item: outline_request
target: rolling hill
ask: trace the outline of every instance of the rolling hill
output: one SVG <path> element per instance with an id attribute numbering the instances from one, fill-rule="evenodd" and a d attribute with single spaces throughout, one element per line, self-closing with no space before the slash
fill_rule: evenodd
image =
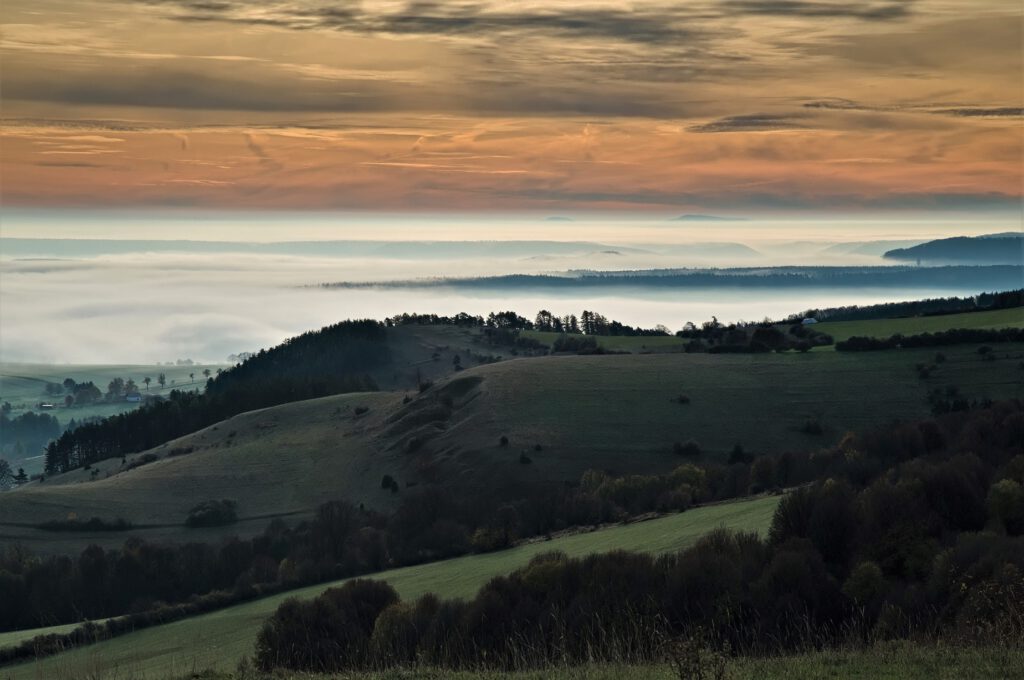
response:
<path id="1" fill-rule="evenodd" d="M 930 264 L 940 263 L 949 264 L 1012 264 L 1019 265 L 1024 263 L 1024 234 L 998 234 L 989 236 L 973 237 L 957 237 L 931 241 L 907 248 L 902 248 L 886 251 L 882 257 L 890 260 L 926 262 Z"/>
<path id="2" fill-rule="evenodd" d="M 0 495 L 0 540 L 21 542 L 42 553 L 75 552 L 90 542 L 118 546 L 130 535 L 173 541 L 214 540 L 225 534 L 250 535 L 261 531 L 273 516 L 299 520 L 325 500 L 340 499 L 388 512 L 402 496 L 381 489 L 382 475 L 391 474 L 402 486 L 439 484 L 451 490 L 492 488 L 496 496 L 513 495 L 525 487 L 578 481 L 585 470 L 595 468 L 618 474 L 663 472 L 683 460 L 672 452 L 673 443 L 693 439 L 701 444 L 703 460 L 723 460 L 736 442 L 756 453 L 811 450 L 836 442 L 844 433 L 896 419 L 927 416 L 927 391 L 955 384 L 968 398 L 1024 397 L 1019 365 L 1024 346 L 1000 345 L 995 361 L 983 361 L 972 346 L 943 348 L 947 361 L 926 380 L 920 380 L 914 365 L 932 361 L 934 350 L 902 350 L 863 355 L 833 352 L 744 355 L 677 354 L 543 357 L 505 361 L 460 371 L 406 402 L 406 392 L 377 392 L 332 396 L 248 412 L 149 450 L 158 460 L 128 470 L 139 455 L 111 459 Z M 240 523 L 218 529 L 186 529 L 182 524 L 190 508 L 203 501 L 227 497 L 237 501 Z M 95 517 L 109 520 L 120 516 L 136 525 L 130 532 L 43 532 L 35 527 L 46 520 Z M 821 426 L 821 435 L 803 432 L 808 421 Z M 531 465 L 520 464 L 522 451 L 530 452 Z M 680 394 L 690 397 L 688 405 L 677 402 Z"/>

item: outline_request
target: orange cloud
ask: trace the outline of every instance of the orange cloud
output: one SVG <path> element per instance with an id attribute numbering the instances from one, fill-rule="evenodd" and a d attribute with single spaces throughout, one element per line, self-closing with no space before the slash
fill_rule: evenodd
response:
<path id="1" fill-rule="evenodd" d="M 3 5 L 3 204 L 11 206 L 188 206 L 218 208 L 444 210 L 675 210 L 681 207 L 745 210 L 1013 209 L 1021 199 L 1021 29 L 1016 12 L 997 0 L 844 3 L 831 0 L 701 0 L 693 3 L 553 2 L 449 4 L 367 2 L 354 9 L 296 0 L 260 5 L 238 2 L 116 2 L 99 4 L 51 0 L 54 12 L 38 13 L 36 1 L 11 0 Z"/>

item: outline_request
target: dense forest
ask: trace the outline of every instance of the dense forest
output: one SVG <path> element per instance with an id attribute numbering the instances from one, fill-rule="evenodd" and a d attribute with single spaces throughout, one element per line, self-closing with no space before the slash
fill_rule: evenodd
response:
<path id="1" fill-rule="evenodd" d="M 340 393 L 377 389 L 368 373 L 390 361 L 390 354 L 384 325 L 374 321 L 346 321 L 295 337 L 269 350 L 262 350 L 239 364 L 208 379 L 204 393 L 173 390 L 166 399 L 151 402 L 136 410 L 77 427 L 64 433 L 47 447 L 45 469 L 47 474 L 59 473 L 105 459 L 145 450 L 243 412 L 289 402 Z"/>

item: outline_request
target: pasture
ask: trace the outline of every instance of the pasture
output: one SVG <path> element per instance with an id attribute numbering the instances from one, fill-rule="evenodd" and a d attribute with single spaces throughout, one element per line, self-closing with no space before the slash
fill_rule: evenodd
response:
<path id="1" fill-rule="evenodd" d="M 968 399 L 1024 398 L 1024 345 L 1000 345 L 989 362 L 970 345 L 941 348 L 946 360 L 922 380 L 915 366 L 933 362 L 936 350 L 899 350 L 865 353 L 820 352 L 753 355 L 672 354 L 544 357 L 506 361 L 465 370 L 405 404 L 402 393 L 384 392 L 327 397 L 246 413 L 152 450 L 161 460 L 130 470 L 117 458 L 71 472 L 0 495 L 0 540 L 23 543 L 38 553 L 76 553 L 92 541 L 110 548 L 135 535 L 152 540 L 217 540 L 225 534 L 253 535 L 276 515 L 293 521 L 309 514 L 321 503 L 339 498 L 388 512 L 404 497 L 380 489 L 382 475 L 390 474 L 402 484 L 440 484 L 452 489 L 482 489 L 514 497 L 521 488 L 578 481 L 586 469 L 601 469 L 617 475 L 664 472 L 687 460 L 723 461 L 737 442 L 753 454 L 816 449 L 835 443 L 846 433 L 894 420 L 928 417 L 928 391 L 956 386 Z M 190 507 L 225 494 L 238 502 L 240 523 L 216 529 L 186 529 L 181 525 Z M 133 530 L 92 534 L 43 532 L 33 527 L 39 522 L 70 517 L 124 518 L 136 525 Z M 697 441 L 702 454 L 694 460 L 672 452 L 674 442 Z M 439 403 L 442 395 L 471 384 L 448 408 Z M 368 406 L 366 415 L 355 415 L 356 406 Z"/>
<path id="2" fill-rule="evenodd" d="M 0 669 L 0 679 L 15 680 L 97 677 L 167 678 L 183 675 L 197 669 L 213 668 L 230 671 L 243 655 L 251 655 L 260 624 L 288 597 L 311 598 L 342 581 L 299 589 L 130 634 L 33 662 Z M 390 582 L 406 601 L 431 592 L 447 598 L 470 597 L 488 580 L 522 566 L 539 553 L 560 550 L 573 557 L 619 549 L 663 554 L 685 548 L 706 532 L 719 527 L 765 533 L 780 497 L 768 496 L 754 499 L 707 506 L 651 520 L 529 542 L 505 551 L 469 556 L 382 572 L 371 577 Z M 12 645 L 29 636 L 28 632 L 0 633 L 0 646 Z M 49 631 L 41 628 L 31 634 Z"/>
<path id="3" fill-rule="evenodd" d="M 887 319 L 877 319 L 854 321 L 821 322 L 812 327 L 816 330 L 829 334 L 838 342 L 854 336 L 886 338 L 896 334 L 909 335 L 925 333 L 932 333 L 954 329 L 977 329 L 982 330 L 1024 327 L 1024 308 L 1014 308 L 956 314 Z"/>

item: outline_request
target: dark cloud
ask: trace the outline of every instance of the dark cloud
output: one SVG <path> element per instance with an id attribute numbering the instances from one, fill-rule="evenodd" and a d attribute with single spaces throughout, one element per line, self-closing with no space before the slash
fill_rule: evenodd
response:
<path id="1" fill-rule="evenodd" d="M 867 20 L 891 20 L 903 18 L 909 15 L 914 0 L 853 1 L 849 0 L 727 0 L 723 4 L 730 12 L 742 14 L 786 16 L 813 18 L 849 18 Z"/>
<path id="2" fill-rule="evenodd" d="M 35 164 L 36 165 L 42 167 L 54 167 L 77 168 L 107 168 L 112 167 L 107 165 L 87 162 L 40 162 Z"/>
<path id="3" fill-rule="evenodd" d="M 708 123 L 689 127 L 689 131 L 707 133 L 730 132 L 748 132 L 799 129 L 806 127 L 796 121 L 794 117 L 759 113 L 724 117 Z"/>
<path id="4" fill-rule="evenodd" d="M 640 44 L 672 44 L 701 37 L 703 22 L 742 15 L 769 15 L 811 18 L 847 18 L 874 21 L 899 19 L 907 15 L 914 0 L 878 0 L 863 2 L 832 0 L 725 0 L 721 2 L 652 4 L 644 9 L 589 8 L 509 10 L 506 3 L 447 3 L 424 0 L 413 1 L 394 12 L 379 12 L 357 3 L 335 6 L 316 5 L 299 0 L 271 5 L 257 15 L 249 12 L 252 4 L 217 0 L 141 0 L 147 4 L 176 8 L 174 19 L 187 22 L 221 22 L 282 27 L 296 30 L 327 29 L 359 34 L 372 34 L 489 37 L 515 34 L 577 38 L 593 38 Z"/>
<path id="5" fill-rule="evenodd" d="M 964 108 L 954 108 L 935 110 L 930 112 L 937 114 L 954 116 L 959 117 L 983 117 L 987 118 L 1020 117 L 1024 117 L 1024 108 L 1018 107 L 997 107 L 993 108 L 975 107 L 968 107 Z"/>
<path id="6" fill-rule="evenodd" d="M 247 5 L 218 2 L 163 0 L 145 0 L 149 4 L 175 7 L 181 11 L 172 18 L 192 23 L 216 21 L 255 25 L 268 25 L 298 30 L 327 29 L 362 34 L 460 36 L 483 36 L 522 33 L 560 37 L 599 38 L 638 43 L 669 43 L 693 37 L 695 28 L 683 24 L 682 20 L 698 18 L 693 13 L 657 7 L 649 11 L 629 11 L 610 9 L 593 9 L 530 11 L 495 11 L 494 6 L 485 4 L 451 4 L 432 2 L 412 2 L 396 13 L 367 12 L 360 7 L 310 7 L 300 3 L 280 5 L 258 16 L 247 15 Z"/>
<path id="7" fill-rule="evenodd" d="M 868 106 L 851 100 L 839 98 L 831 98 L 806 102 L 802 106 L 806 108 L 849 111 L 884 110 L 880 107 Z"/>
<path id="8" fill-rule="evenodd" d="M 444 83 L 413 83 L 368 79 L 304 79 L 255 62 L 204 64 L 204 72 L 182 70 L 181 65 L 171 61 L 154 61 L 144 72 L 116 59 L 104 59 L 102 68 L 79 74 L 63 69 L 61 58 L 44 55 L 27 58 L 14 56 L 5 61 L 4 96 L 9 100 L 33 101 L 73 105 L 278 113 L 370 113 L 395 111 L 463 113 L 468 111 L 487 116 L 512 113 L 628 117 L 658 117 L 686 115 L 688 104 L 635 82 L 612 81 L 598 87 L 591 81 L 548 82 L 510 74 L 503 78 L 498 75 L 465 73 L 459 81 Z"/>
<path id="9" fill-rule="evenodd" d="M 1011 118 L 1024 117 L 1024 107 L 991 107 L 965 106 L 940 108 L 940 104 L 893 105 L 889 106 L 869 105 L 842 98 L 830 98 L 806 102 L 802 106 L 806 108 L 845 111 L 862 111 L 890 113 L 894 112 L 913 113 L 925 113 L 966 118 Z"/>
<path id="10" fill-rule="evenodd" d="M 362 112 L 386 110 L 392 106 L 392 94 L 386 83 L 359 80 L 349 83 L 343 80 L 320 83 L 275 77 L 250 67 L 242 67 L 233 64 L 207 68 L 206 72 L 184 71 L 175 63 L 155 62 L 144 71 L 116 59 L 103 60 L 104 68 L 81 73 L 64 69 L 59 58 L 37 56 L 30 59 L 14 57 L 5 60 L 4 95 L 6 100 L 49 102 L 71 105 L 116 106 L 194 110 L 223 110 L 277 112 Z"/>

